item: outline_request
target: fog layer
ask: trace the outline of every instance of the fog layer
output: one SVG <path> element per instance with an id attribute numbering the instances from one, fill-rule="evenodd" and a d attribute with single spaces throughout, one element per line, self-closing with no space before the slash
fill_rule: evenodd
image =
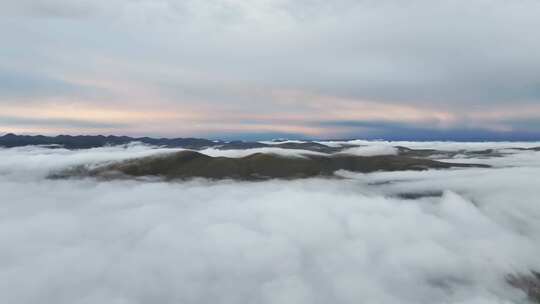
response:
<path id="1" fill-rule="evenodd" d="M 340 172 L 346 179 L 312 179 L 289 181 L 246 182 L 193 180 L 188 182 L 65 180 L 49 180 L 45 177 L 50 171 L 70 166 L 143 156 L 170 151 L 136 145 L 76 151 L 30 147 L 0 150 L 0 303 L 11 303 L 296 303 L 518 303 L 527 301 L 525 293 L 508 285 L 505 280 L 508 274 L 523 273 L 540 268 L 540 188 L 534 177 L 540 176 L 540 152 L 513 150 L 505 157 L 467 160 L 493 164 L 495 168 L 362 174 Z M 375 148 L 364 148 L 361 152 L 392 151 L 390 146 L 377 143 Z M 404 198 L 403 193 L 433 193 L 427 197 Z"/>

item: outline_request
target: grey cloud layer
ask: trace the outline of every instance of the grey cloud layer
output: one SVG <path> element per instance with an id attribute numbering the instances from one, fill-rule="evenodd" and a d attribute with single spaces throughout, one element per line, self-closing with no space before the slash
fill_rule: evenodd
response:
<path id="1" fill-rule="evenodd" d="M 18 117 L 4 116 L 0 115 L 0 125 L 5 126 L 31 126 L 52 127 L 50 126 L 60 127 L 66 129 L 74 128 L 75 129 L 85 129 L 96 130 L 103 129 L 124 128 L 130 126 L 126 124 L 119 123 L 97 122 L 89 120 L 65 119 L 61 119 L 33 118 L 22 118 Z"/>
<path id="2" fill-rule="evenodd" d="M 479 1 L 340 1 L 330 4 L 320 1 L 182 1 L 56 1 L 7 1 L 1 5 L 10 9 L 11 17 L 1 31 L 8 49 L 30 49 L 38 55 L 34 58 L 7 51 L 0 64 L 14 66 L 25 73 L 39 66 L 52 76 L 73 75 L 127 81 L 150 86 L 172 103 L 205 103 L 248 113 L 257 113 L 272 108 L 282 108 L 284 112 L 295 110 L 268 97 L 273 89 L 295 89 L 330 96 L 352 97 L 356 99 L 417 105 L 446 110 L 459 115 L 472 110 L 483 111 L 511 104 L 523 106 L 539 105 L 540 99 L 540 39 L 536 32 L 539 27 L 540 2 L 529 0 L 512 2 L 499 0 Z M 129 105 L 129 98 L 120 96 L 118 103 Z"/>

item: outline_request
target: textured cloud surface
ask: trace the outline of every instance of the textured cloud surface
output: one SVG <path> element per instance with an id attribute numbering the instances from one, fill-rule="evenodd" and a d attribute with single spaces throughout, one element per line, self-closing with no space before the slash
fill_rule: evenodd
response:
<path id="1" fill-rule="evenodd" d="M 293 181 L 244 182 L 195 180 L 190 182 L 128 181 L 100 182 L 93 180 L 46 180 L 48 171 L 75 164 L 100 162 L 166 152 L 135 145 L 74 151 L 30 147 L 0 150 L 0 297 L 4 303 L 280 303 L 513 303 L 525 300 L 525 294 L 505 284 L 505 275 L 539 268 L 540 242 L 540 190 L 534 176 L 540 175 L 540 152 L 518 151 L 507 157 L 488 160 L 496 168 L 363 174 L 341 173 L 349 178 L 342 180 L 312 179 Z M 443 195 L 413 199 L 400 199 L 400 192 L 439 192 Z M 374 150 L 380 150 L 381 144 L 376 142 Z"/>

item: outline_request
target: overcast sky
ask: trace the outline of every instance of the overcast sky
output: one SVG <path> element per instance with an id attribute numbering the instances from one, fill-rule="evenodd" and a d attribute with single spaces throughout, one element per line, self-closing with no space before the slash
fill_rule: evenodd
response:
<path id="1" fill-rule="evenodd" d="M 540 139 L 540 0 L 507 1 L 503 0 L 408 1 L 374 0 L 255 0 L 251 1 L 229 0 L 183 1 L 161 0 L 0 0 L 0 132 L 60 134 L 114 134 L 164 136 L 197 136 L 231 138 L 258 138 L 283 137 L 313 138 L 468 139 Z"/>

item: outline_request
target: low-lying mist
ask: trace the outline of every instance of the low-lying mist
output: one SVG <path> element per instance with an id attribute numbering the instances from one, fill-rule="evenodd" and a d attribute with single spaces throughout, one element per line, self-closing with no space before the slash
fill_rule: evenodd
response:
<path id="1" fill-rule="evenodd" d="M 507 284 L 508 275 L 540 270 L 540 152 L 514 150 L 502 157 L 454 160 L 487 163 L 495 167 L 362 174 L 338 172 L 344 179 L 303 179 L 291 181 L 276 180 L 257 182 L 191 180 L 179 182 L 147 181 L 100 181 L 92 179 L 50 180 L 45 177 L 52 171 L 82 164 L 92 164 L 177 151 L 138 145 L 108 147 L 74 151 L 33 147 L 0 149 L 0 303 L 198 303 L 490 303 L 527 303 L 526 293 Z M 378 143 L 375 148 L 358 148 L 363 153 L 395 153 L 390 145 Z M 432 143 L 437 149 L 442 143 Z"/>

